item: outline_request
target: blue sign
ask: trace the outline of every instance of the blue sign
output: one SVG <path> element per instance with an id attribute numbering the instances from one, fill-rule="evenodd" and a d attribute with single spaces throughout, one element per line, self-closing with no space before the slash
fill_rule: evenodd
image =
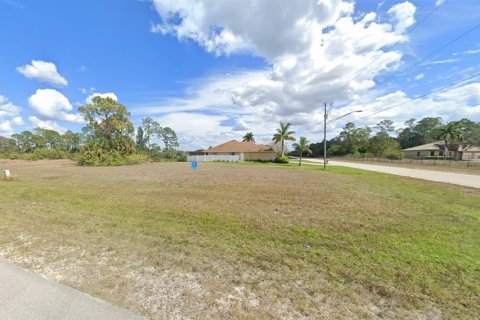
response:
<path id="1" fill-rule="evenodd" d="M 197 161 L 192 161 L 191 166 L 193 170 L 196 170 L 198 166 L 198 165 Z"/>

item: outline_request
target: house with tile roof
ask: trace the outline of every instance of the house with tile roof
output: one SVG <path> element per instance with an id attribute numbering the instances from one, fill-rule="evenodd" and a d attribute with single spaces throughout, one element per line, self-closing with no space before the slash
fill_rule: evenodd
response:
<path id="1" fill-rule="evenodd" d="M 273 147 L 267 145 L 252 143 L 254 142 L 242 142 L 235 140 L 231 140 L 225 143 L 206 149 L 203 153 L 208 156 L 211 155 L 225 155 L 238 156 L 240 161 L 272 161 L 275 159 L 276 155 Z"/>

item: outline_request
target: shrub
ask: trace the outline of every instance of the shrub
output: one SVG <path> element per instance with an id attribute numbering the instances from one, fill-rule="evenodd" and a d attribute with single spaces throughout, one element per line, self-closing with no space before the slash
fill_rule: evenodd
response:
<path id="1" fill-rule="evenodd" d="M 146 163 L 151 162 L 151 160 L 149 156 L 145 154 L 132 154 L 127 157 L 127 164 L 129 165 L 133 165 Z"/>
<path id="2" fill-rule="evenodd" d="M 77 160 L 79 165 L 86 166 L 117 166 L 124 165 L 128 164 L 128 156 L 123 155 L 118 152 L 114 150 L 108 151 L 103 148 L 99 145 L 93 144 L 89 144 L 82 150 Z"/>
<path id="3" fill-rule="evenodd" d="M 387 159 L 394 160 L 400 160 L 404 159 L 404 153 L 400 151 L 396 151 L 392 150 L 391 151 L 387 151 L 383 154 Z"/>
<path id="4" fill-rule="evenodd" d="M 274 162 L 276 163 L 280 163 L 285 164 L 289 163 L 289 158 L 286 156 L 280 157 L 282 156 L 278 157 L 277 157 Z"/>

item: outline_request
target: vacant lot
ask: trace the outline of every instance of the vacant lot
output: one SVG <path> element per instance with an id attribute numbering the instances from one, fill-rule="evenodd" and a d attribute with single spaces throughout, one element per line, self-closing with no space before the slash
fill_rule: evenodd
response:
<path id="1" fill-rule="evenodd" d="M 0 181 L 0 254 L 29 269 L 155 319 L 226 319 L 309 319 L 362 318 L 455 319 L 480 317 L 480 191 L 355 170 L 337 168 L 325 173 L 317 166 L 306 167 L 302 170 L 250 165 L 202 164 L 195 173 L 187 163 L 164 163 L 125 167 L 94 168 L 78 167 L 67 161 L 12 162 L 0 160 L 0 168 L 9 167 L 16 181 Z"/>

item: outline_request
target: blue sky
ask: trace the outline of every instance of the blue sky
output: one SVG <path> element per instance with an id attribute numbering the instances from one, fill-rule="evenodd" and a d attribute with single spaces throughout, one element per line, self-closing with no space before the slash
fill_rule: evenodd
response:
<path id="1" fill-rule="evenodd" d="M 176 130 L 185 149 L 199 148 L 242 136 L 247 131 L 253 131 L 259 142 L 268 142 L 279 120 L 291 121 L 297 133 L 315 142 L 321 139 L 322 102 L 334 102 L 331 119 L 359 108 L 365 111 L 329 125 L 329 135 L 334 135 L 350 119 L 360 125 L 372 125 L 382 119 L 392 119 L 398 125 L 412 117 L 441 116 L 446 120 L 454 120 L 465 116 L 480 122 L 480 89 L 479 78 L 399 108 L 368 117 L 379 110 L 480 72 L 480 27 L 415 66 L 410 66 L 474 26 L 480 21 L 480 4 L 477 0 L 449 1 L 359 1 L 355 3 L 343 0 L 305 1 L 300 5 L 290 1 L 252 0 L 247 4 L 243 1 L 174 1 L 166 0 L 66 1 L 0 0 L 0 38 L 2 50 L 0 56 L 0 135 L 7 135 L 37 126 L 61 130 L 80 130 L 82 124 L 76 110 L 91 94 L 111 94 L 128 107 L 135 125 L 147 115 Z M 424 23 L 417 24 L 437 7 Z"/>

